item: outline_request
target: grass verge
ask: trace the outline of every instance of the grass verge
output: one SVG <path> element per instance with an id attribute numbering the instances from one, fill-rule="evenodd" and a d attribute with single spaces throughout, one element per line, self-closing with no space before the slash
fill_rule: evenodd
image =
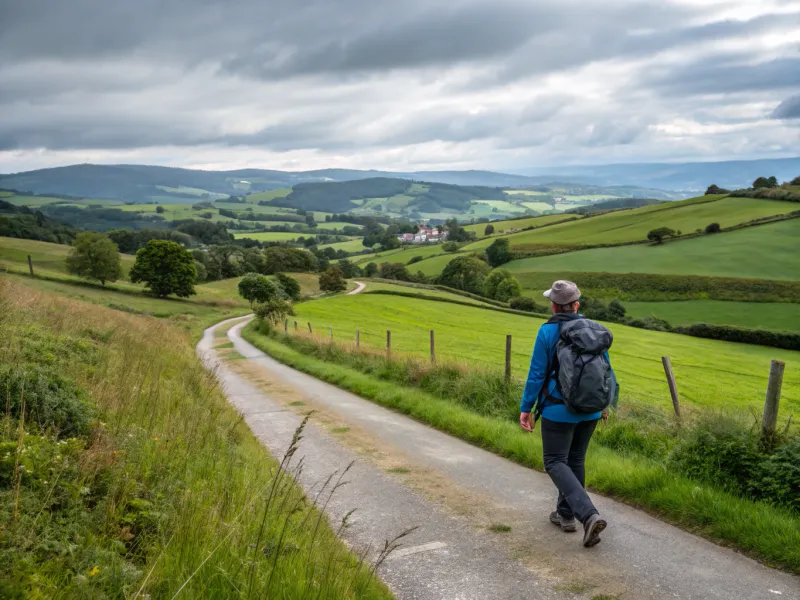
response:
<path id="1" fill-rule="evenodd" d="M 705 537 L 737 548 L 768 563 L 800 574 L 800 520 L 792 511 L 738 497 L 716 486 L 701 484 L 665 467 L 664 463 L 634 452 L 621 452 L 596 443 L 588 458 L 588 486 L 597 491 L 622 500 Z M 418 389 L 399 385 L 339 364 L 335 364 L 310 356 L 282 343 L 281 336 L 272 337 L 259 333 L 251 323 L 243 331 L 243 337 L 279 361 L 387 407 L 526 466 L 543 470 L 540 436 L 526 434 L 507 416 L 478 413 L 468 407 Z"/>
<path id="2" fill-rule="evenodd" d="M 293 443 L 280 465 L 265 450 L 226 401 L 214 378 L 196 358 L 189 334 L 163 320 L 128 314 L 34 290 L 0 278 L 0 395 L 4 409 L 0 429 L 0 598 L 229 598 L 233 597 L 387 599 L 392 597 L 363 556 L 351 554 L 339 540 L 319 509 L 337 488 L 335 477 L 315 498 L 307 498 L 295 483 L 299 466 Z"/>

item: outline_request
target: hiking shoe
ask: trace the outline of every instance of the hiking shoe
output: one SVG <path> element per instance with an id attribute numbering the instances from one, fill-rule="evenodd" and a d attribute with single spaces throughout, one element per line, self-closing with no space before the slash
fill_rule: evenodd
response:
<path id="1" fill-rule="evenodd" d="M 583 545 L 586 547 L 593 547 L 601 541 L 599 535 L 607 526 L 607 522 L 600 517 L 599 514 L 593 514 L 588 518 L 584 524 L 584 534 Z"/>
<path id="2" fill-rule="evenodd" d="M 563 531 L 568 532 L 574 532 L 577 530 L 575 518 L 569 518 L 569 519 L 562 517 L 556 510 L 550 514 L 550 522 L 557 525 L 561 527 Z"/>

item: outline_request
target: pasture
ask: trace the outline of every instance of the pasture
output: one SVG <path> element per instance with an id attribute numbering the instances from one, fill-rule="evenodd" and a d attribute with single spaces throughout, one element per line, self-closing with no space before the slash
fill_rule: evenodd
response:
<path id="1" fill-rule="evenodd" d="M 245 200 L 249 203 L 256 204 L 261 201 L 270 201 L 279 198 L 283 198 L 291 192 L 292 188 L 281 188 L 277 189 L 249 194 L 245 196 Z"/>
<path id="2" fill-rule="evenodd" d="M 647 206 L 629 210 L 617 211 L 541 229 L 512 234 L 508 238 L 513 247 L 520 248 L 542 246 L 571 246 L 631 242 L 645 240 L 648 232 L 659 227 L 667 227 L 686 233 L 705 228 L 709 223 L 718 223 L 723 227 L 737 225 L 754 219 L 788 213 L 798 208 L 793 203 L 769 200 L 715 196 L 707 196 L 700 198 Z M 488 246 L 492 240 L 480 240 L 464 250 L 478 250 Z"/>
<path id="3" fill-rule="evenodd" d="M 437 356 L 441 359 L 502 370 L 506 334 L 513 334 L 512 365 L 514 377 L 524 378 L 527 372 L 534 340 L 542 319 L 438 302 L 381 295 L 362 294 L 322 299 L 296 305 L 298 322 L 309 321 L 317 331 L 326 331 L 332 325 L 335 339 L 341 342 L 354 340 L 356 327 L 360 330 L 362 343 L 379 349 L 385 347 L 386 331 L 392 330 L 392 352 L 427 357 L 429 330 L 436 330 Z M 787 365 L 784 381 L 782 406 L 785 413 L 796 412 L 800 407 L 800 353 L 763 347 L 732 343 L 637 329 L 615 324 L 607 324 L 616 336 L 610 357 L 620 382 L 623 397 L 668 407 L 670 402 L 660 357 L 670 355 L 684 403 L 697 407 L 716 408 L 737 406 L 740 411 L 761 408 L 771 358 L 784 360 Z"/>
<path id="4" fill-rule="evenodd" d="M 441 244 L 418 244 L 414 245 L 405 245 L 399 248 L 378 253 L 353 257 L 349 260 L 362 267 L 371 262 L 379 264 L 386 262 L 407 264 L 413 257 L 419 257 L 426 259 L 435 256 L 446 254 Z M 416 272 L 418 266 L 421 266 L 425 261 L 413 264 L 409 267 L 412 271 Z"/>
<path id="5" fill-rule="evenodd" d="M 318 248 L 322 250 L 329 248 L 336 250 L 340 250 L 351 253 L 360 252 L 366 249 L 362 242 L 362 238 L 358 238 L 342 242 L 335 242 L 335 243 L 319 245 Z"/>
<path id="6" fill-rule="evenodd" d="M 649 273 L 680 275 L 692 275 L 768 279 L 800 280 L 800 255 L 786 250 L 795 246 L 800 236 L 800 218 L 739 229 L 735 231 L 705 235 L 691 239 L 670 241 L 659 245 L 639 245 L 585 250 L 513 261 L 504 266 L 516 274 L 529 271 L 546 272 L 578 272 Z M 586 220 L 588 226 L 601 218 Z"/>
<path id="7" fill-rule="evenodd" d="M 792 303 L 765 303 L 701 300 L 688 300 L 688 301 L 654 302 L 624 302 L 628 315 L 641 318 L 653 315 L 666 320 L 673 325 L 688 325 L 698 323 L 707 323 L 751 328 L 785 330 L 800 332 L 800 304 Z"/>
<path id="8" fill-rule="evenodd" d="M 31 240 L 4 237 L 0 237 L 0 269 L 4 268 L 28 272 L 27 255 L 31 256 L 36 273 L 67 274 L 65 260 L 72 246 Z M 134 255 L 120 254 L 124 277 L 126 277 L 135 260 Z"/>
<path id="9" fill-rule="evenodd" d="M 581 218 L 577 215 L 552 214 L 542 216 L 504 220 L 493 221 L 490 223 L 478 223 L 464 226 L 464 229 L 475 233 L 478 239 L 486 237 L 484 233 L 486 226 L 490 224 L 494 227 L 495 235 L 502 233 L 507 233 L 524 229 L 528 227 L 537 227 L 567 220 Z"/>
<path id="10" fill-rule="evenodd" d="M 312 233 L 298 232 L 263 232 L 259 231 L 253 232 L 248 232 L 234 231 L 233 234 L 235 239 L 247 238 L 264 242 L 293 241 L 300 237 L 307 237 L 314 234 Z"/>

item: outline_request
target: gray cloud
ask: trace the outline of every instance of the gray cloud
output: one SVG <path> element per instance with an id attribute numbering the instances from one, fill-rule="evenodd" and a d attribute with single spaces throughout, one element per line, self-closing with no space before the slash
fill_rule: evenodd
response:
<path id="1" fill-rule="evenodd" d="M 772 114 L 772 117 L 776 119 L 800 119 L 800 95 L 796 95 L 785 100 L 776 108 Z"/>
<path id="2" fill-rule="evenodd" d="M 786 100 L 773 112 L 775 132 L 747 128 L 800 84 L 800 61 L 792 44 L 800 27 L 800 14 L 791 1 L 765 0 L 759 15 L 738 20 L 700 1 L 645 3 L 634 0 L 563 0 L 556 5 L 544 0 L 145 0 L 133 2 L 118 0 L 0 0 L 0 172 L 5 153 L 147 150 L 162 158 L 165 152 L 234 154 L 248 148 L 267 157 L 302 151 L 316 160 L 368 161 L 378 155 L 417 161 L 418 166 L 462 161 L 478 167 L 496 160 L 533 161 L 560 155 L 615 158 L 614 151 L 642 160 L 668 153 L 711 153 L 736 128 L 737 148 L 781 150 L 780 128 L 800 111 L 797 95 Z M 758 41 L 767 35 L 772 42 L 767 49 Z"/>

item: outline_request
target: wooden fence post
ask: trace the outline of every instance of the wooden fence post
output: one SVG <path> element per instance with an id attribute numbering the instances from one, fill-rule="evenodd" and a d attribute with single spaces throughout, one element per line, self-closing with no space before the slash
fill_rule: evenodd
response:
<path id="1" fill-rule="evenodd" d="M 298 328 L 298 324 L 296 320 L 294 322 L 294 329 L 296 332 Z"/>
<path id="2" fill-rule="evenodd" d="M 313 334 L 312 327 L 309 321 L 308 324 L 307 322 L 309 332 Z"/>
<path id="3" fill-rule="evenodd" d="M 506 336 L 505 363 L 505 380 L 506 384 L 509 384 L 511 380 L 511 357 L 512 337 L 510 334 Z"/>
<path id="4" fill-rule="evenodd" d="M 284 326 L 285 332 L 285 334 L 288 334 L 288 319 L 285 319 L 285 324 L 284 322 L 285 328 Z"/>
<path id="5" fill-rule="evenodd" d="M 31 255 L 27 255 L 28 264 L 31 277 L 34 277 L 34 272 Z"/>
<path id="6" fill-rule="evenodd" d="M 663 356 L 662 361 L 674 409 L 677 418 L 680 421 L 681 417 L 679 399 L 674 375 L 672 370 L 670 358 L 667 356 Z"/>
<path id="7" fill-rule="evenodd" d="M 387 329 L 386 336 L 386 348 L 387 360 L 391 359 L 391 331 Z"/>
<path id="8" fill-rule="evenodd" d="M 771 364 L 762 420 L 762 439 L 766 441 L 771 441 L 775 434 L 777 423 L 779 406 L 785 363 L 774 359 Z"/>
<path id="9" fill-rule="evenodd" d="M 435 343 L 434 330 L 430 330 L 430 361 L 432 365 L 436 365 L 435 347 Z"/>
<path id="10" fill-rule="evenodd" d="M 356 332 L 356 347 L 359 348 L 360 348 L 360 331 L 357 327 Z"/>
<path id="11" fill-rule="evenodd" d="M 332 326 L 329 326 L 330 332 L 330 342 L 333 343 L 333 331 Z"/>

